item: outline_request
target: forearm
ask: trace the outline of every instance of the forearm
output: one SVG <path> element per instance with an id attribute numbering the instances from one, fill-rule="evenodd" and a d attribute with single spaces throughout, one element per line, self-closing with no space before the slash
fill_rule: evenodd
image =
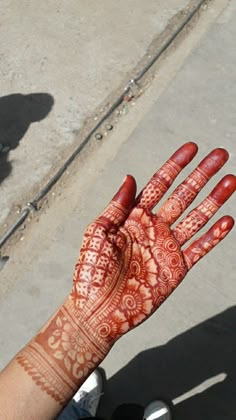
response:
<path id="1" fill-rule="evenodd" d="M 67 298 L 64 303 L 32 340 L 24 347 L 8 365 L 0 375 L 0 402 L 2 418 L 10 420 L 21 418 L 33 420 L 48 419 L 54 419 L 64 406 L 89 375 L 103 359 L 106 353 L 93 344 L 85 323 L 83 324 L 79 315 L 75 309 L 71 300 Z"/>

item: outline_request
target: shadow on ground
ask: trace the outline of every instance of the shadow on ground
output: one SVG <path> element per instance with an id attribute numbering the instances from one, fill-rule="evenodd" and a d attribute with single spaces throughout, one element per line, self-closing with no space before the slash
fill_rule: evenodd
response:
<path id="1" fill-rule="evenodd" d="M 17 148 L 19 144 L 29 127 L 31 123 L 44 119 L 48 114 L 52 108 L 54 103 L 54 100 L 52 96 L 46 93 L 36 93 L 34 94 L 25 95 L 19 94 L 14 94 L 2 97 L 0 97 L 0 183 L 11 173 L 12 167 L 12 163 L 9 159 L 9 152 Z"/>
<path id="2" fill-rule="evenodd" d="M 158 396 L 168 400 L 173 400 L 207 381 L 207 388 L 200 393 L 195 391 L 195 395 L 186 397 L 186 399 L 175 406 L 174 415 L 174 420 L 220 420 L 224 419 L 231 420 L 236 419 L 236 401 L 235 397 L 236 381 L 236 306 L 235 306 L 176 337 L 165 345 L 145 351 L 137 355 L 133 360 L 110 379 L 105 386 L 105 393 L 101 403 L 101 413 L 107 418 L 116 406 L 122 403 L 130 402 L 139 403 L 145 405 Z M 210 379 L 215 377 L 211 383 Z"/>

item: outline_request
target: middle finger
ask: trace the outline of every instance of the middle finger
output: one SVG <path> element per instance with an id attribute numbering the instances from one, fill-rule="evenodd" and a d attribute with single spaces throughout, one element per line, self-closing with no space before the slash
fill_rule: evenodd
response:
<path id="1" fill-rule="evenodd" d="M 174 191 L 170 196 L 164 203 L 157 213 L 157 216 L 170 225 L 172 225 L 192 202 L 201 190 L 214 174 L 216 174 L 219 170 L 225 163 L 228 159 L 229 156 L 227 150 L 220 148 L 214 150 L 203 159 L 197 167 Z"/>

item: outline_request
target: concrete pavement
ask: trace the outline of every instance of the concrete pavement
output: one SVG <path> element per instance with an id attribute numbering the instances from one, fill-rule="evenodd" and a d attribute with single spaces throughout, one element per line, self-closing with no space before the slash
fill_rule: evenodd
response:
<path id="1" fill-rule="evenodd" d="M 19 206 L 30 200 L 33 192 L 37 191 L 58 165 L 80 141 L 78 134 L 85 123 L 97 111 L 97 115 L 102 115 L 109 96 L 131 78 L 133 70 L 146 54 L 150 45 L 164 30 L 171 19 L 188 5 L 189 0 L 168 0 L 163 3 L 161 0 L 137 1 L 128 1 L 122 0 L 114 2 L 107 0 L 100 1 L 64 0 L 59 2 L 52 0 L 46 2 L 10 0 L 3 0 L 1 4 L 1 44 L 0 85 L 1 94 L 0 101 L 0 143 L 9 147 L 9 151 L 1 154 L 0 169 L 1 200 L 0 207 L 0 223 L 3 224 L 11 212 L 15 214 Z"/>
<path id="2" fill-rule="evenodd" d="M 0 294 L 1 298 L 0 337 L 1 361 L 2 367 L 13 355 L 37 330 L 62 300 L 71 287 L 71 276 L 85 226 L 102 210 L 119 185 L 127 172 L 135 175 L 140 189 L 145 184 L 152 174 L 169 156 L 179 146 L 186 141 L 193 140 L 199 144 L 199 154 L 179 178 L 179 182 L 211 148 L 222 146 L 229 150 L 231 159 L 206 187 L 197 202 L 211 190 L 216 182 L 226 173 L 235 172 L 235 97 L 236 91 L 235 74 L 236 56 L 234 46 L 236 9 L 233 2 L 216 0 L 189 35 L 165 61 L 159 70 L 158 77 L 153 83 L 151 90 L 147 91 L 113 134 L 85 158 L 73 163 L 71 177 L 61 195 L 55 196 L 55 200 L 47 210 L 42 211 L 38 223 L 33 224 L 26 232 L 22 241 L 10 250 L 10 259 L 1 273 Z M 199 419 L 218 420 L 235 418 L 235 403 L 234 392 L 236 384 L 235 354 L 236 346 L 235 322 L 236 318 L 235 253 L 236 235 L 234 230 L 214 251 L 196 266 L 176 291 L 151 319 L 119 341 L 103 363 L 108 379 L 106 390 L 101 406 L 101 412 L 108 414 L 117 403 L 131 401 L 145 403 L 160 396 L 176 401 L 176 419 Z M 236 217 L 234 196 L 217 215 L 230 214 Z"/>

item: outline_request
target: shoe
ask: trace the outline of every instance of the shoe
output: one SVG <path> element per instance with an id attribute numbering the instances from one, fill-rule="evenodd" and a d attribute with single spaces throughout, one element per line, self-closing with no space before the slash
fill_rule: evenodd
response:
<path id="1" fill-rule="evenodd" d="M 97 368 L 87 379 L 80 388 L 74 396 L 73 399 L 79 406 L 81 408 L 85 410 L 90 413 L 91 417 L 94 417 L 96 414 L 100 399 L 102 394 L 103 382 L 102 375 Z"/>
<path id="2" fill-rule="evenodd" d="M 165 402 L 160 400 L 157 400 L 152 402 L 145 408 L 144 413 L 144 419 L 147 420 L 171 420 L 172 417 L 170 408 Z"/>

